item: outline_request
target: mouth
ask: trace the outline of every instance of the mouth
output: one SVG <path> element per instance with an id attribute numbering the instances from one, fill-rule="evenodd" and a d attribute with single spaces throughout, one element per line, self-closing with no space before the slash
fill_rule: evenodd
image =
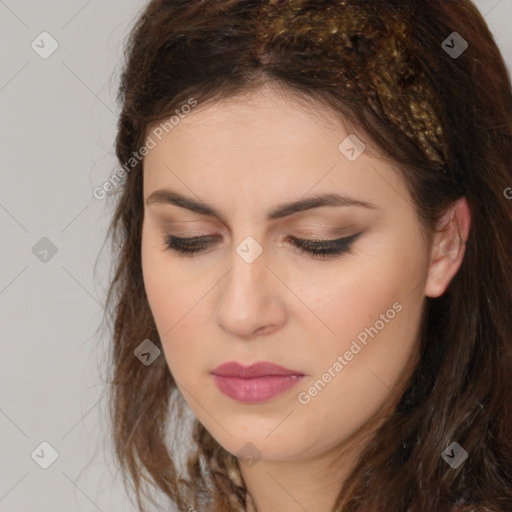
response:
<path id="1" fill-rule="evenodd" d="M 214 369 L 212 372 L 215 383 L 221 392 L 235 401 L 246 403 L 260 403 L 268 400 L 280 394 L 293 387 L 305 376 L 302 372 L 285 368 L 270 362 L 259 362 L 246 366 L 234 361 L 223 364 Z"/>

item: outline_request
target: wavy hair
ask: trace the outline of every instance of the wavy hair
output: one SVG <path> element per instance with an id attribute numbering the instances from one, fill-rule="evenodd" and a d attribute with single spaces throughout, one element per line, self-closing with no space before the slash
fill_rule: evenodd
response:
<path id="1" fill-rule="evenodd" d="M 148 495 L 142 482 L 159 491 L 181 510 L 244 511 L 249 498 L 236 457 L 222 448 L 196 419 L 187 435 L 192 447 L 184 463 L 168 437 L 185 432 L 185 405 L 163 356 L 146 368 L 134 355 L 134 349 L 146 338 L 162 348 L 145 292 L 141 264 L 141 234 L 144 211 L 142 192 L 143 160 L 130 160 L 145 142 L 149 127 L 168 117 L 193 97 L 203 106 L 271 83 L 311 103 L 326 106 L 394 162 L 408 185 L 419 219 L 429 231 L 453 201 L 465 195 L 471 214 L 471 229 L 462 266 L 441 298 L 427 298 L 421 328 L 419 361 L 393 413 L 372 437 L 338 495 L 333 512 L 445 512 L 459 504 L 459 512 L 512 511 L 512 313 L 512 202 L 505 193 L 512 187 L 512 88 L 507 68 L 484 19 L 470 0 L 393 1 L 357 0 L 152 0 L 143 8 L 127 38 L 118 98 L 121 108 L 115 149 L 120 165 L 133 161 L 124 183 L 115 190 L 116 207 L 106 236 L 111 236 L 114 266 L 106 300 L 105 315 L 111 331 L 110 392 L 111 435 L 125 482 L 133 484 L 139 510 L 145 510 L 141 498 Z M 441 452 L 455 440 L 470 454 L 467 461 L 454 470 L 441 459 Z"/>

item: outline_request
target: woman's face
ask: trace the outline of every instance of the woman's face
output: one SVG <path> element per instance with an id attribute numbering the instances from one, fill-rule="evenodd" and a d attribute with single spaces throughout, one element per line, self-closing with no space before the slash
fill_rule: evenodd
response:
<path id="1" fill-rule="evenodd" d="M 430 261 L 429 249 L 408 190 L 391 162 L 371 156 L 369 142 L 365 150 L 349 139 L 341 124 L 318 107 L 314 112 L 265 88 L 243 98 L 233 98 L 183 115 L 172 129 L 147 132 L 156 144 L 145 157 L 143 194 L 145 207 L 142 241 L 142 260 L 145 288 L 168 365 L 186 402 L 202 424 L 226 450 L 247 460 L 298 460 L 333 453 L 363 431 L 363 426 L 396 399 L 417 358 L 419 328 Z M 292 371 L 286 376 L 272 376 L 268 366 L 251 378 L 213 375 L 221 364 L 233 361 L 245 366 L 258 362 L 271 362 Z M 340 239 L 339 254 L 325 258 L 295 247 L 295 238 L 313 242 Z M 182 253 L 165 245 L 167 237 L 212 237 L 205 241 L 182 243 L 187 249 L 201 249 L 195 253 Z M 303 201 L 333 195 L 322 207 Z M 203 206 L 201 212 L 191 206 L 198 202 Z M 184 197 L 180 206 L 171 198 Z"/>

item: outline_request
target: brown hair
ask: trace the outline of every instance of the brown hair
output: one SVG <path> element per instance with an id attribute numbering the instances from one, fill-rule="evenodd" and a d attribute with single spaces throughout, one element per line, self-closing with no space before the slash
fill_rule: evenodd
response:
<path id="1" fill-rule="evenodd" d="M 421 357 L 397 407 L 370 442 L 340 491 L 333 511 L 444 512 L 462 499 L 465 503 L 458 511 L 512 511 L 511 371 L 512 367 L 512 203 L 503 192 L 512 186 L 512 89 L 504 61 L 482 16 L 469 0 L 396 1 L 340 0 L 153 0 L 145 7 L 129 36 L 119 92 L 121 110 L 116 143 L 117 160 L 124 166 L 145 143 L 148 127 L 171 115 L 192 97 L 203 105 L 272 83 L 291 93 L 328 107 L 396 163 L 408 185 L 420 219 L 430 229 L 453 201 L 465 195 L 471 212 L 471 229 L 463 262 L 447 291 L 439 298 L 427 300 L 421 329 Z M 184 404 L 163 356 L 146 368 L 134 355 L 134 349 L 147 337 L 162 348 L 145 293 L 140 256 L 143 213 L 142 183 L 143 161 L 137 161 L 119 191 L 109 234 L 114 242 L 115 270 L 108 292 L 106 312 L 112 331 L 111 432 L 123 476 L 134 484 L 140 511 L 143 480 L 162 492 L 182 510 L 209 506 L 216 511 L 245 511 L 247 495 L 236 457 L 222 448 L 196 419 L 193 426 L 193 448 L 186 464 L 181 464 L 166 435 L 184 432 Z M 454 470 L 441 459 L 441 452 L 455 440 L 470 454 L 466 462 Z M 461 48 L 462 39 L 469 45 L 459 56 L 450 51 Z"/>

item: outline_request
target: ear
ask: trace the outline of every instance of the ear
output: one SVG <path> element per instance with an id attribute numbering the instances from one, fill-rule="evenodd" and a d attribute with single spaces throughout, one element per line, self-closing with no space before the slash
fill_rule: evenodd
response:
<path id="1" fill-rule="evenodd" d="M 428 275 L 425 286 L 425 295 L 433 298 L 441 296 L 446 290 L 450 282 L 457 272 L 463 260 L 470 227 L 470 214 L 466 199 L 462 197 L 455 201 L 443 215 L 437 224 L 435 233 L 433 235 Z"/>

